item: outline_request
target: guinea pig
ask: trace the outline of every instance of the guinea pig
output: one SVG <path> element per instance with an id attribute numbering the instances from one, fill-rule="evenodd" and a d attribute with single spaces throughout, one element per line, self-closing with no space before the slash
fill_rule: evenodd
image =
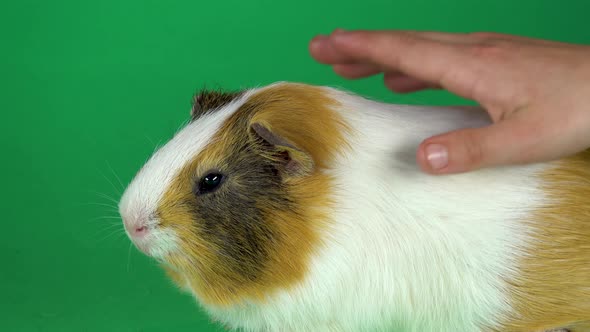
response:
<path id="1" fill-rule="evenodd" d="M 190 121 L 150 157 L 127 187 L 118 206 L 127 234 L 138 249 L 158 262 L 177 285 L 194 296 L 198 304 L 213 319 L 231 330 L 254 331 L 496 331 L 529 332 L 556 330 L 577 332 L 590 330 L 590 151 L 551 162 L 483 169 L 461 174 L 438 176 L 423 173 L 416 164 L 415 152 L 422 139 L 454 129 L 489 125 L 490 119 L 482 109 L 469 107 L 413 106 L 381 103 L 341 89 L 281 81 L 264 87 L 232 92 L 203 91 L 195 96 Z"/>

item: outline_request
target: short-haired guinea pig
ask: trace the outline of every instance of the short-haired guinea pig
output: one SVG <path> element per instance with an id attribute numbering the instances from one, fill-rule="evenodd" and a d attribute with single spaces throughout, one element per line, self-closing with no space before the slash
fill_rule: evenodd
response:
<path id="1" fill-rule="evenodd" d="M 552 162 L 484 169 L 462 174 L 436 176 L 423 173 L 416 164 L 415 152 L 422 139 L 458 128 L 485 126 L 491 121 L 481 108 L 392 105 L 374 101 L 340 89 L 281 81 L 264 87 L 235 92 L 203 91 L 195 96 L 190 121 L 153 155 L 128 186 L 120 201 L 120 212 L 128 235 L 139 250 L 159 261 L 175 283 L 192 294 L 207 313 L 226 328 L 245 331 L 451 331 L 482 332 L 493 331 L 532 332 L 553 330 L 590 331 L 590 151 Z"/>

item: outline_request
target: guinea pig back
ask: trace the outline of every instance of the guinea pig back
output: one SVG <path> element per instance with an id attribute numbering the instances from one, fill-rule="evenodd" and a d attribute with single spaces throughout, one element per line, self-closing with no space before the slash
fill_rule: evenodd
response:
<path id="1" fill-rule="evenodd" d="M 281 82 L 260 88 L 236 92 L 204 91 L 195 97 L 190 122 L 148 160 L 129 185 L 120 201 L 120 211 L 128 236 L 138 249 L 158 261 L 177 285 L 193 295 L 209 315 L 228 328 L 249 331 L 493 331 L 535 332 L 552 330 L 590 331 L 590 151 L 554 162 L 479 170 L 465 174 L 433 176 L 421 172 L 415 162 L 415 149 L 426 137 L 458 128 L 483 126 L 490 122 L 483 110 L 460 107 L 426 107 L 382 104 L 333 88 Z"/>

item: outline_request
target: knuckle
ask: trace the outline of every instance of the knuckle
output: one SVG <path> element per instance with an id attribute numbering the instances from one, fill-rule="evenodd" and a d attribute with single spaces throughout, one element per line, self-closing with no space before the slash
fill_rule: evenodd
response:
<path id="1" fill-rule="evenodd" d="M 500 42 L 494 41 L 488 41 L 484 42 L 481 42 L 474 45 L 469 46 L 469 53 L 473 56 L 480 58 L 500 57 L 504 50 L 504 48 Z"/>
<path id="2" fill-rule="evenodd" d="M 372 35 L 373 39 L 371 41 L 375 46 L 380 46 L 380 49 L 405 49 L 413 46 L 418 42 L 415 36 L 409 33 L 405 32 L 390 32 L 384 31 L 377 34 Z"/>
<path id="3" fill-rule="evenodd" d="M 483 164 L 485 156 L 485 151 L 482 140 L 477 137 L 473 131 L 464 131 L 460 138 L 462 142 L 464 147 L 465 157 L 465 163 L 471 168 L 478 167 Z"/>
<path id="4" fill-rule="evenodd" d="M 473 39 L 482 41 L 497 40 L 503 37 L 503 35 L 498 33 L 492 32 L 474 32 L 469 34 Z"/>
<path id="5" fill-rule="evenodd" d="M 493 58 L 504 57 L 508 52 L 514 45 L 509 41 L 496 37 L 489 36 L 479 39 L 476 43 L 467 46 L 469 54 L 476 57 L 485 58 Z"/>
<path id="6" fill-rule="evenodd" d="M 338 65 L 333 65 L 332 68 L 335 73 L 346 78 L 350 78 L 350 76 L 352 76 L 344 65 L 336 64 Z"/>
<path id="7" fill-rule="evenodd" d="M 414 45 L 417 41 L 417 37 L 414 34 L 402 32 L 397 35 L 396 38 L 399 44 L 405 46 L 410 46 Z"/>
<path id="8" fill-rule="evenodd" d="M 391 32 L 383 31 L 383 32 L 367 35 L 367 45 L 366 50 L 370 55 L 374 59 L 381 65 L 385 65 L 391 68 L 400 68 L 403 64 L 403 58 L 400 54 L 412 48 L 417 42 L 415 37 L 410 34 L 401 32 Z"/>

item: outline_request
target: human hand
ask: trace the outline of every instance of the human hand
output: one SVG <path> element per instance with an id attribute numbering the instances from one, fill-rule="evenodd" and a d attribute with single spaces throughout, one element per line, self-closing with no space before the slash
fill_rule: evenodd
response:
<path id="1" fill-rule="evenodd" d="M 460 173 L 486 167 L 547 161 L 571 155 L 590 147 L 590 47 L 507 35 L 488 33 L 458 34 L 431 32 L 397 31 L 337 31 L 328 36 L 317 36 L 310 43 L 310 52 L 317 61 L 332 66 L 335 72 L 344 77 L 354 79 L 384 73 L 384 84 L 393 91 L 404 93 L 431 88 L 440 88 L 477 102 L 489 113 L 494 124 L 481 128 L 466 128 L 428 138 L 422 142 L 417 152 L 417 161 L 424 171 L 434 174 Z"/>

